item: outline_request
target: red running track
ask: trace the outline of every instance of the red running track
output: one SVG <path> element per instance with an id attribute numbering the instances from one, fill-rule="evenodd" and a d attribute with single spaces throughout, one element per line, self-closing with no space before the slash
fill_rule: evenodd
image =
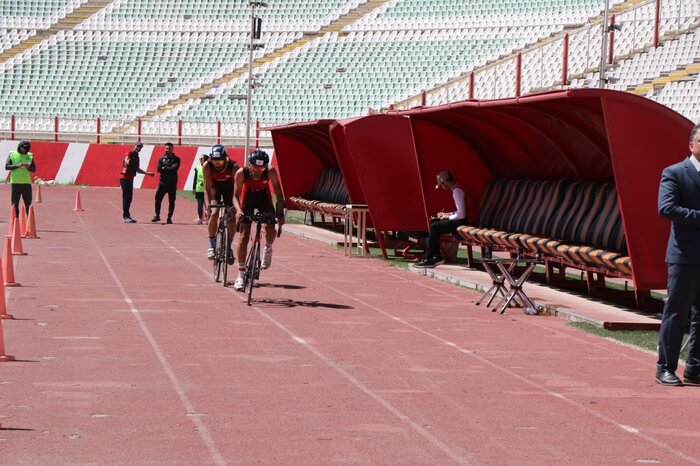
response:
<path id="1" fill-rule="evenodd" d="M 119 190 L 110 188 L 81 189 L 84 212 L 72 212 L 76 188 L 44 188 L 43 203 L 36 206 L 40 239 L 23 241 L 27 256 L 15 258 L 15 274 L 22 287 L 7 289 L 8 311 L 18 319 L 4 322 L 7 352 L 18 357 L 16 362 L 0 363 L 0 464 L 245 464 L 517 465 L 565 464 L 700 464 L 696 408 L 700 389 L 661 387 L 653 379 L 656 356 L 583 333 L 555 317 L 529 316 L 512 310 L 501 316 L 474 305 L 476 293 L 395 268 L 377 259 L 344 258 L 341 250 L 285 233 L 276 245 L 273 267 L 264 272 L 252 308 L 245 305 L 241 294 L 212 282 L 204 227 L 193 225 L 194 204 L 179 199 L 173 225 L 151 224 L 153 191 L 136 191 L 132 214 L 142 222 L 132 225 L 121 223 Z M 10 197 L 7 187 L 2 187 L 0 196 Z"/>

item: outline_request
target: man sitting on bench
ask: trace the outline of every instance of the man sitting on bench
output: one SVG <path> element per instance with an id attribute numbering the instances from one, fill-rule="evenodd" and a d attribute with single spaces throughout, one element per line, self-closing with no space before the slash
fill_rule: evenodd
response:
<path id="1" fill-rule="evenodd" d="M 465 191 L 449 171 L 442 171 L 437 176 L 437 183 L 435 189 L 441 188 L 452 192 L 453 199 L 455 204 L 456 210 L 450 213 L 441 212 L 437 214 L 437 217 L 430 219 L 430 227 L 428 244 L 428 248 L 423 259 L 416 263 L 416 267 L 432 267 L 444 263 L 444 259 L 440 253 L 440 237 L 442 234 L 455 233 L 458 227 L 468 222 L 467 217 L 467 204 Z"/>

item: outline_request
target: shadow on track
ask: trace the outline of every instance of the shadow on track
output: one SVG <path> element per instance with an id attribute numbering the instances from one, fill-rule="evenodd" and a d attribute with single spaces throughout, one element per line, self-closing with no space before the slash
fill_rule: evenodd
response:
<path id="1" fill-rule="evenodd" d="M 253 299 L 252 301 L 257 305 L 268 304 L 277 307 L 293 308 L 296 307 L 320 308 L 335 309 L 355 309 L 351 306 L 331 303 L 325 303 L 317 301 L 303 301 L 287 299 Z"/>
<path id="2" fill-rule="evenodd" d="M 256 287 L 265 288 L 279 288 L 293 290 L 302 289 L 306 288 L 305 286 L 289 284 L 280 284 L 262 283 L 258 282 L 257 284 L 256 282 Z"/>

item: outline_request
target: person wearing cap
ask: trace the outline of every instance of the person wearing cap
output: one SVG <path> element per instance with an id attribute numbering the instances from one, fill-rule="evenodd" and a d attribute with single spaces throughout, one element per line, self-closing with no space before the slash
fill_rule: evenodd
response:
<path id="1" fill-rule="evenodd" d="M 228 158 L 225 147 L 219 143 L 212 147 L 212 152 L 203 167 L 204 185 L 205 198 L 209 205 L 221 205 L 234 208 L 233 198 L 235 174 L 239 167 L 236 162 Z M 217 208 L 213 208 L 210 213 L 208 227 L 208 233 L 209 247 L 206 254 L 209 260 L 213 260 L 215 255 L 216 237 L 219 216 Z M 228 246 L 229 254 L 227 261 L 230 266 L 235 262 L 231 246 L 235 232 L 235 215 L 231 214 L 229 218 L 229 242 Z"/>
<path id="2" fill-rule="evenodd" d="M 444 259 L 440 253 L 440 236 L 443 234 L 455 233 L 458 227 L 468 222 L 467 217 L 467 202 L 465 192 L 463 188 L 449 171 L 441 171 L 437 176 L 437 182 L 435 189 L 441 188 L 451 192 L 455 205 L 455 210 L 449 213 L 443 212 L 438 213 L 436 218 L 431 219 L 429 232 L 428 247 L 423 259 L 416 263 L 416 267 L 432 267 L 444 263 Z"/>
<path id="3" fill-rule="evenodd" d="M 173 151 L 173 144 L 168 141 L 165 145 L 165 153 L 158 161 L 157 166 L 157 170 L 160 174 L 160 181 L 155 196 L 155 214 L 151 221 L 156 222 L 161 221 L 160 212 L 163 199 L 166 194 L 168 195 L 168 215 L 166 221 L 167 224 L 172 224 L 172 217 L 174 213 L 178 178 L 178 172 L 180 165 L 180 158 L 175 155 Z"/>
<path id="4" fill-rule="evenodd" d="M 209 158 L 208 154 L 203 154 L 200 158 L 200 165 L 196 166 L 194 170 L 195 174 L 193 178 L 193 184 L 192 191 L 197 201 L 197 208 L 198 220 L 195 222 L 199 225 L 203 225 L 204 215 L 204 181 L 203 166 Z"/>
<path id="5" fill-rule="evenodd" d="M 122 190 L 123 212 L 123 219 L 125 223 L 134 223 L 137 221 L 130 216 L 130 207 L 133 196 L 133 179 L 137 173 L 143 174 L 149 176 L 155 176 L 155 173 L 142 170 L 139 165 L 140 165 L 139 153 L 143 146 L 143 142 L 137 141 L 132 151 L 127 154 L 123 160 L 120 175 L 120 185 Z"/>
<path id="6" fill-rule="evenodd" d="M 30 142 L 26 140 L 22 140 L 18 145 L 17 150 L 10 152 L 6 161 L 5 169 L 10 172 L 11 194 L 11 202 L 14 207 L 16 215 L 19 216 L 19 202 L 22 197 L 27 212 L 32 201 L 31 173 L 36 171 L 33 155 L 30 151 Z"/>

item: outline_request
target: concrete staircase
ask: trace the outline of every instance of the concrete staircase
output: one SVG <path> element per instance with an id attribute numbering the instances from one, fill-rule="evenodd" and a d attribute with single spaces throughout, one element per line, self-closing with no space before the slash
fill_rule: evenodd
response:
<path id="1" fill-rule="evenodd" d="M 269 54 L 254 60 L 253 65 L 254 69 L 285 55 L 324 35 L 329 32 L 340 32 L 346 26 L 353 23 L 363 16 L 391 0 L 369 0 L 365 3 L 360 5 L 343 16 L 323 27 L 318 32 L 311 34 L 306 34 L 302 37 Z M 212 89 L 234 80 L 247 73 L 248 68 L 245 66 L 224 75 L 212 82 L 170 101 L 158 108 L 145 114 L 141 119 L 147 121 L 191 100 L 201 99 Z M 112 130 L 112 134 L 116 135 L 127 133 L 137 122 L 131 121 Z M 109 135 L 105 135 L 108 140 Z"/>
<path id="2" fill-rule="evenodd" d="M 112 0 L 91 0 L 74 10 L 68 15 L 52 25 L 47 29 L 37 31 L 37 34 L 9 49 L 0 54 L 0 63 L 3 63 L 29 49 L 35 45 L 63 30 L 70 30 L 74 29 L 76 25 L 82 22 L 114 1 Z"/>
<path id="3" fill-rule="evenodd" d="M 647 81 L 642 84 L 628 88 L 628 91 L 638 95 L 644 95 L 649 91 L 653 89 L 660 89 L 672 82 L 695 80 L 695 76 L 700 72 L 700 58 L 696 58 L 694 62 L 685 66 L 682 66 L 673 71 L 666 73 L 662 73 L 662 75 L 653 79 Z"/>

